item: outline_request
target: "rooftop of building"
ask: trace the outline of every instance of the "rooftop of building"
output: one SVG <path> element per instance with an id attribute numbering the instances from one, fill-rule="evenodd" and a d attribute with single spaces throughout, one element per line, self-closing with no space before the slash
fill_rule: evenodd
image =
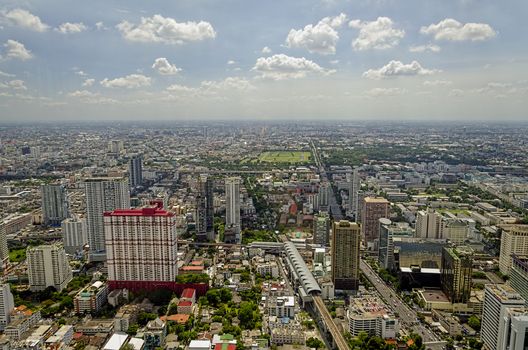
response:
<path id="1" fill-rule="evenodd" d="M 486 292 L 490 292 L 491 293 L 502 302 L 506 302 L 509 301 L 520 304 L 524 303 L 524 299 L 509 285 L 505 284 L 487 284 L 485 287 Z"/>
<path id="2" fill-rule="evenodd" d="M 384 317 L 392 314 L 388 307 L 378 298 L 373 296 L 372 296 L 365 296 L 363 297 L 351 298 L 349 307 L 348 311 L 348 315 L 357 318 L 363 318 Z"/>
<path id="3" fill-rule="evenodd" d="M 193 298 L 195 296 L 196 292 L 196 290 L 191 288 L 185 288 L 182 293 L 181 298 Z"/>
<path id="4" fill-rule="evenodd" d="M 386 199 L 382 197 L 367 197 L 363 200 L 367 203 L 374 203 L 385 204 L 389 204 L 389 201 Z"/>
<path id="5" fill-rule="evenodd" d="M 445 294 L 440 290 L 429 289 L 426 289 L 420 292 L 423 296 L 426 302 L 449 302 L 449 300 Z"/>
<path id="6" fill-rule="evenodd" d="M 148 217 L 157 216 L 166 217 L 170 217 L 174 216 L 174 214 L 158 207 L 146 207 L 148 208 L 132 209 L 118 209 L 104 213 L 104 216 L 135 216 Z"/>

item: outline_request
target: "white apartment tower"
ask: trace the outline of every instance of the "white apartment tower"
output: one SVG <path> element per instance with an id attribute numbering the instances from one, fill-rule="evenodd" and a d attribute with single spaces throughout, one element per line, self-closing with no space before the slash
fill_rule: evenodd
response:
<path id="1" fill-rule="evenodd" d="M 88 242 L 86 228 L 86 220 L 77 218 L 71 218 L 63 221 L 62 224 L 63 242 L 65 250 L 68 254 L 74 254 L 82 249 Z"/>
<path id="2" fill-rule="evenodd" d="M 52 285 L 57 291 L 61 291 L 65 288 L 72 278 L 72 273 L 66 253 L 62 245 L 56 244 L 51 245 L 43 245 L 27 248 L 27 254 L 28 272 L 30 291 L 41 291 Z"/>
<path id="3" fill-rule="evenodd" d="M 42 211 L 44 223 L 51 226 L 60 226 L 61 222 L 69 216 L 67 196 L 66 190 L 64 186 L 60 184 L 41 185 L 42 207 Z"/>
<path id="4" fill-rule="evenodd" d="M 104 234 L 104 227 L 103 212 L 119 209 L 130 208 L 130 197 L 128 181 L 126 178 L 116 177 L 103 177 L 101 178 L 90 178 L 85 180 L 86 208 L 86 220 L 87 236 L 90 248 L 91 259 L 98 260 L 96 256 L 103 260 L 105 247 Z"/>
<path id="5" fill-rule="evenodd" d="M 504 321 L 509 309 L 523 307 L 525 302 L 524 300 L 514 289 L 507 285 L 500 285 L 488 284 L 485 288 L 485 294 L 483 308 L 481 331 L 481 339 L 484 343 L 484 348 L 488 350 L 506 350 L 501 340 L 507 338 L 506 334 L 508 330 Z"/>
<path id="6" fill-rule="evenodd" d="M 241 181 L 240 177 L 229 177 L 225 179 L 225 188 L 226 210 L 226 228 L 230 228 L 234 230 L 237 236 L 237 241 L 240 241 L 241 222 L 240 221 L 240 185 Z"/>
<path id="7" fill-rule="evenodd" d="M 145 287 L 150 288 L 156 286 L 169 288 L 175 281 L 178 272 L 176 216 L 172 213 L 164 210 L 160 207 L 109 211 L 104 214 L 105 234 L 109 284 L 111 289 L 119 288 L 136 289 Z"/>
<path id="8" fill-rule="evenodd" d="M 9 262 L 9 251 L 7 241 L 7 236 L 6 227 L 5 223 L 1 220 L 0 221 L 0 270 L 4 270 L 7 266 Z"/>
<path id="9" fill-rule="evenodd" d="M 12 294 L 10 290 L 10 286 L 7 282 L 6 284 L 0 284 L 0 331 L 3 331 L 10 322 L 11 318 L 11 313 L 14 308 L 14 299 Z"/>
<path id="10" fill-rule="evenodd" d="M 528 225 L 516 225 L 509 228 L 504 229 L 501 236 L 501 244 L 499 262 L 499 266 L 501 273 L 509 275 L 512 264 L 512 256 L 513 254 L 521 256 L 524 255 L 528 255 Z"/>

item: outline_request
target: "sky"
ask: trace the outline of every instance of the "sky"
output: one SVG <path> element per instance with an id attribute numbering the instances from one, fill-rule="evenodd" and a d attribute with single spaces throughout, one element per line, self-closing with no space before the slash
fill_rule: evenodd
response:
<path id="1" fill-rule="evenodd" d="M 105 1 L 55 0 L 3 0 L 0 4 L 0 122 L 26 121 L 137 120 L 303 120 L 343 120 L 492 121 L 528 121 L 528 2 L 524 0 L 292 0 L 285 1 L 223 0 L 210 1 L 194 0 Z"/>

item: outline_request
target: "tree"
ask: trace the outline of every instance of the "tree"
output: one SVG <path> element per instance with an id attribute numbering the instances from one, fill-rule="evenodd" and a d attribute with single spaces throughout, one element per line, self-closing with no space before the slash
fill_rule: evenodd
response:
<path id="1" fill-rule="evenodd" d="M 481 322 L 479 318 L 477 316 L 473 315 L 468 319 L 468 324 L 469 326 L 477 331 L 479 331 L 481 326 Z"/>
<path id="2" fill-rule="evenodd" d="M 322 348 L 324 348 L 325 344 L 319 339 L 312 337 L 310 337 L 306 342 L 306 346 L 317 349 Z"/>
<path id="3" fill-rule="evenodd" d="M 238 318 L 240 322 L 241 327 L 245 329 L 254 329 L 257 321 L 258 321 L 258 308 L 256 304 L 251 302 L 244 301 L 240 303 L 240 307 L 238 313 Z"/>

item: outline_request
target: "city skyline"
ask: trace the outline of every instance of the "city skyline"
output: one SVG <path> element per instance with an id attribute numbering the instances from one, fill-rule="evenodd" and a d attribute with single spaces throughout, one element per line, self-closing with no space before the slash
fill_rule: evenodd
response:
<path id="1" fill-rule="evenodd" d="M 254 2 L 213 4 L 206 2 L 141 2 L 81 4 L 73 9 L 59 1 L 50 5 L 44 2 L 24 3 L 8 1 L 0 9 L 0 122 L 26 121 L 139 120 L 154 118 L 162 120 L 289 119 L 392 120 L 525 121 L 526 95 L 528 91 L 527 55 L 522 39 L 528 31 L 523 18 L 527 5 L 518 0 L 501 5 L 491 1 L 461 0 L 439 5 L 431 1 L 366 1 L 334 1 L 290 2 L 276 6 Z"/>

